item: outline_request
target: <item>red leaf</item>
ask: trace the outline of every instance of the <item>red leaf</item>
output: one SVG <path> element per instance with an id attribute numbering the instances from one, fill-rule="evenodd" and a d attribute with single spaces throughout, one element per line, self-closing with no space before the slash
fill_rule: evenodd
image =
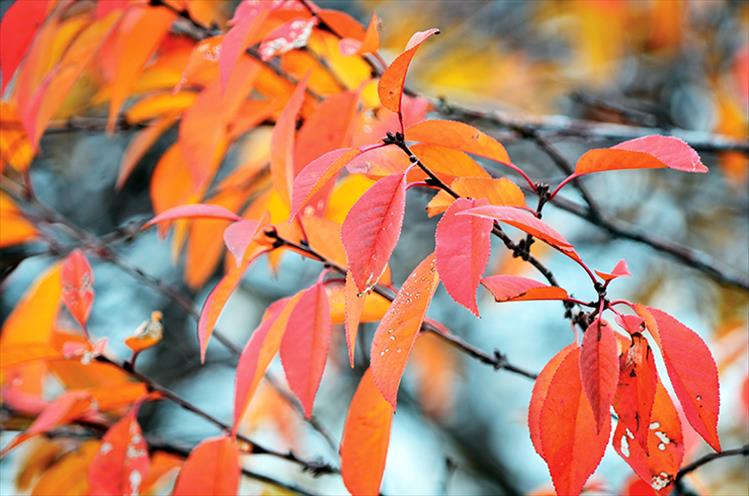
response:
<path id="1" fill-rule="evenodd" d="M 218 437 L 204 440 L 194 448 L 183 465 L 175 484 L 173 496 L 212 495 L 221 495 L 236 494 L 239 488 L 240 477 L 241 473 L 240 467 L 239 452 L 234 440 L 229 437 Z"/>
<path id="2" fill-rule="evenodd" d="M 672 482 L 682 463 L 684 452 L 684 443 L 679 415 L 664 386 L 659 381 L 657 385 L 649 424 L 645 426 L 647 430 L 647 451 L 642 448 L 639 443 L 633 442 L 635 437 L 627 428 L 624 423 L 619 422 L 613 436 L 612 443 L 619 456 L 626 461 L 639 477 L 653 488 L 660 491 Z"/>
<path id="3" fill-rule="evenodd" d="M 325 368 L 331 335 L 330 311 L 327 293 L 322 282 L 318 282 L 302 294 L 290 315 L 286 331 L 282 340 L 280 353 L 283 366 L 289 386 L 302 403 L 307 418 L 311 417 L 315 397 Z"/>
<path id="4" fill-rule="evenodd" d="M 360 153 L 357 149 L 341 148 L 326 153 L 306 165 L 294 179 L 293 187 L 290 219 L 296 216 L 318 192 L 334 181 L 341 169 Z"/>
<path id="5" fill-rule="evenodd" d="M 89 466 L 88 475 L 90 494 L 101 496 L 119 496 L 125 494 L 139 494 L 142 482 L 146 476 L 150 465 L 147 445 L 137 419 L 137 413 L 141 403 L 136 403 L 129 412 L 110 428 L 104 436 L 98 453 L 94 458 Z"/>
<path id="6" fill-rule="evenodd" d="M 643 333 L 645 329 L 644 325 L 644 321 L 641 317 L 634 315 L 615 315 L 615 322 L 626 331 L 631 334 Z"/>
<path id="7" fill-rule="evenodd" d="M 510 158 L 503 145 L 490 136 L 472 126 L 461 122 L 449 120 L 427 120 L 414 125 L 408 128 L 405 133 L 407 139 L 461 150 L 468 153 L 485 157 L 503 163 L 511 163 Z"/>
<path id="8" fill-rule="evenodd" d="M 377 281 L 385 269 L 400 235 L 405 207 L 406 178 L 403 173 L 382 178 L 367 190 L 351 208 L 342 226 L 342 240 L 346 251 L 349 267 L 358 289 L 362 292 Z"/>
<path id="9" fill-rule="evenodd" d="M 410 63 L 419 47 L 426 39 L 435 34 L 439 34 L 439 29 L 433 28 L 428 30 L 415 33 L 409 41 L 404 52 L 399 55 L 385 71 L 382 75 L 378 84 L 378 92 L 382 105 L 386 108 L 401 115 L 402 100 L 402 96 L 407 73 Z"/>
<path id="10" fill-rule="evenodd" d="M 347 271 L 344 289 L 344 316 L 345 334 L 349 357 L 350 366 L 354 368 L 355 350 L 356 340 L 362 312 L 364 308 L 366 295 L 358 291 L 350 271 Z"/>
<path id="11" fill-rule="evenodd" d="M 713 449 L 721 451 L 717 429 L 720 401 L 718 372 L 717 367 L 709 349 L 701 338 L 693 331 L 668 314 L 657 309 L 637 304 L 634 309 L 642 317 L 661 350 L 669 377 L 688 421 Z"/>
<path id="12" fill-rule="evenodd" d="M 621 496 L 657 496 L 658 493 L 647 483 L 642 480 L 634 473 L 630 478 L 626 480 L 620 492 Z"/>
<path id="13" fill-rule="evenodd" d="M 291 50 L 304 47 L 311 36 L 313 28 L 317 23 L 317 18 L 313 17 L 308 19 L 302 18 L 293 19 L 278 27 L 264 38 L 259 48 L 259 52 L 262 60 L 267 61 L 277 55 L 281 55 Z"/>
<path id="14" fill-rule="evenodd" d="M 564 300 L 568 298 L 568 292 L 562 288 L 547 285 L 532 279 L 518 276 L 504 275 L 494 275 L 482 279 L 481 284 L 485 286 L 492 294 L 497 302 L 514 301 L 553 300 Z"/>
<path id="15" fill-rule="evenodd" d="M 243 1 L 237 7 L 234 16 L 230 22 L 232 26 L 228 31 L 221 42 L 219 54 L 219 67 L 221 87 L 225 90 L 237 62 L 246 48 L 250 46 L 257 35 L 273 5 L 269 2 L 249 2 Z"/>
<path id="16" fill-rule="evenodd" d="M 232 265 L 224 276 L 217 284 L 210 293 L 206 299 L 201 310 L 200 317 L 198 323 L 198 336 L 201 354 L 201 363 L 205 363 L 205 356 L 209 340 L 213 332 L 216 323 L 226 303 L 249 266 L 255 259 L 267 250 L 267 247 L 258 246 L 247 252 L 244 258 L 239 266 Z"/>
<path id="17" fill-rule="evenodd" d="M 684 141 L 676 137 L 653 135 L 629 140 L 607 149 L 595 149 L 587 152 L 578 160 L 574 176 L 610 170 L 656 168 L 670 168 L 684 172 L 707 173 L 709 169 L 702 164 L 699 155 Z"/>
<path id="18" fill-rule="evenodd" d="M 605 281 L 607 282 L 615 279 L 619 277 L 625 277 L 631 275 L 627 264 L 625 260 L 621 259 L 610 272 L 607 273 L 596 270 L 595 273 Z"/>
<path id="19" fill-rule="evenodd" d="M 610 425 L 610 409 L 616 392 L 619 375 L 619 364 L 616 339 L 610 324 L 598 318 L 587 329 L 583 337 L 580 356 L 580 365 L 581 377 L 585 392 L 595 416 L 597 429 L 601 431 L 604 425 Z"/>
<path id="20" fill-rule="evenodd" d="M 90 265 L 84 254 L 80 249 L 76 249 L 68 255 L 62 266 L 62 298 L 66 307 L 82 328 L 86 329 L 86 324 L 91 311 L 94 295 L 93 285 L 94 279 L 92 270 Z"/>
<path id="21" fill-rule="evenodd" d="M 234 256 L 237 266 L 240 266 L 244 257 L 245 253 L 257 234 L 260 227 L 261 223 L 255 220 L 241 220 L 231 224 L 224 230 L 223 237 L 228 250 Z"/>
<path id="22" fill-rule="evenodd" d="M 368 369 L 364 374 L 352 400 L 346 420 L 340 449 L 342 478 L 345 485 L 352 495 L 378 495 L 385 466 L 394 410 L 392 405 L 385 400 L 375 384 L 372 370 Z"/>
<path id="23" fill-rule="evenodd" d="M 535 450 L 542 458 L 544 457 L 543 448 L 541 441 L 541 415 L 543 408 L 544 402 L 548 394 L 550 384 L 559 366 L 566 357 L 573 351 L 577 349 L 577 344 L 570 344 L 558 353 L 547 363 L 539 374 L 534 385 L 529 406 L 528 421 L 530 437 Z"/>
<path id="24" fill-rule="evenodd" d="M 417 266 L 404 283 L 378 327 L 372 341 L 370 365 L 375 383 L 385 398 L 394 408 L 397 400 L 397 391 L 409 356 L 422 325 L 428 307 L 438 284 L 434 255 L 429 255 Z"/>
<path id="25" fill-rule="evenodd" d="M 597 430 L 595 416 L 583 391 L 580 368 L 580 348 L 573 348 L 561 361 L 548 387 L 547 394 L 544 400 L 539 422 L 542 451 L 550 472 L 557 494 L 575 495 L 581 492 L 587 480 L 601 461 L 607 445 L 611 429 L 610 421 L 605 423 L 602 429 Z"/>
<path id="26" fill-rule="evenodd" d="M 242 417 L 267 368 L 281 346 L 282 339 L 290 315 L 301 293 L 297 293 L 294 297 L 284 298 L 273 303 L 267 308 L 259 325 L 252 333 L 240 356 L 236 371 L 233 434 L 237 432 Z"/>
<path id="27" fill-rule="evenodd" d="M 487 204 L 487 200 L 471 200 L 459 197 L 447 210 L 438 224 L 435 232 L 436 246 L 436 265 L 439 276 L 446 289 L 455 301 L 466 307 L 478 317 L 479 315 L 476 299 L 476 292 L 490 255 L 490 234 L 494 223 L 489 219 L 457 217 L 457 213 L 479 205 Z"/>
<path id="28" fill-rule="evenodd" d="M 4 13 L 0 25 L 0 68 L 2 75 L 2 86 L 0 90 L 0 94 L 4 93 L 25 53 L 31 45 L 37 30 L 44 23 L 50 4 L 49 0 L 35 1 L 18 1 L 11 4 Z"/>
<path id="29" fill-rule="evenodd" d="M 555 247 L 564 252 L 574 252 L 572 245 L 560 234 L 527 210 L 521 208 L 506 206 L 487 205 L 473 208 L 462 212 L 456 215 L 471 215 L 490 219 L 506 223 L 523 231 Z"/>
<path id="30" fill-rule="evenodd" d="M 304 101 L 305 96 L 306 78 L 298 84 L 277 120 L 272 132 L 270 166 L 272 183 L 274 188 L 286 204 L 290 205 L 290 197 L 294 175 L 294 144 L 296 128 L 296 119 Z"/>
<path id="31" fill-rule="evenodd" d="M 142 228 L 147 228 L 161 222 L 171 221 L 181 219 L 209 218 L 216 219 L 221 219 L 233 221 L 238 221 L 243 220 L 238 215 L 218 205 L 202 204 L 192 204 L 188 205 L 182 205 L 168 209 L 147 222 Z"/>
<path id="32" fill-rule="evenodd" d="M 42 434 L 58 427 L 66 425 L 75 420 L 81 417 L 89 411 L 92 405 L 92 397 L 88 392 L 80 391 L 69 391 L 64 393 L 47 405 L 44 409 L 29 427 L 23 432 L 14 438 L 0 453 L 0 457 L 4 456 L 8 452 L 12 449 L 35 435 Z"/>
<path id="33" fill-rule="evenodd" d="M 631 347 L 620 356 L 620 368 L 619 381 L 613 404 L 619 418 L 619 423 L 628 430 L 646 451 L 651 413 L 658 383 L 658 377 L 652 352 L 645 338 L 640 334 L 633 334 Z"/>

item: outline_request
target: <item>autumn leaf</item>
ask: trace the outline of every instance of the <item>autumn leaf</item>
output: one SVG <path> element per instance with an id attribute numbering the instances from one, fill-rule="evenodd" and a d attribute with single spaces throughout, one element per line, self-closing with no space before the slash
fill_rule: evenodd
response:
<path id="1" fill-rule="evenodd" d="M 118 175 L 115 185 L 115 189 L 120 190 L 124 185 L 135 167 L 151 146 L 153 146 L 162 134 L 176 122 L 176 117 L 170 116 L 162 118 L 137 134 L 130 142 L 122 158 Z"/>
<path id="2" fill-rule="evenodd" d="M 383 396 L 376 384 L 372 370 L 368 369 L 363 375 L 350 406 L 344 427 L 340 450 L 341 458 L 341 471 L 344 484 L 352 495 L 378 495 L 385 466 L 394 408 Z"/>
<path id="3" fill-rule="evenodd" d="M 634 434 L 629 430 L 624 422 L 619 422 L 613 436 L 612 443 L 616 451 L 623 460 L 628 463 L 638 476 L 652 488 L 659 491 L 665 488 L 673 481 L 681 466 L 685 450 L 681 424 L 678 413 L 664 386 L 659 381 L 656 386 L 649 423 L 644 425 L 647 436 L 647 451 L 635 439 Z"/>
<path id="4" fill-rule="evenodd" d="M 334 150 L 324 154 L 306 165 L 294 179 L 292 189 L 291 218 L 296 217 L 314 196 L 329 184 L 334 181 L 341 169 L 360 153 L 357 149 L 343 148 Z"/>
<path id="5" fill-rule="evenodd" d="M 548 466 L 557 494 L 575 495 L 581 492 L 587 480 L 601 461 L 609 439 L 611 426 L 610 420 L 597 429 L 596 418 L 583 390 L 580 367 L 580 348 L 575 347 L 561 360 L 548 386 L 545 398 L 537 400 L 543 402 L 539 419 L 540 438 L 543 456 Z"/>
<path id="6" fill-rule="evenodd" d="M 436 247 L 435 252 L 437 269 L 440 279 L 453 299 L 471 311 L 474 315 L 479 316 L 476 298 L 476 292 L 490 255 L 491 241 L 490 236 L 494 222 L 488 219 L 475 217 L 461 218 L 456 213 L 486 204 L 486 200 L 472 200 L 461 198 L 455 201 L 447 210 L 437 226 L 435 234 Z"/>
<path id="7" fill-rule="evenodd" d="M 413 271 L 406 280 L 397 294 L 390 308 L 378 326 L 372 341 L 370 365 L 373 377 L 378 389 L 389 403 L 395 408 L 398 388 L 409 356 L 422 325 L 428 307 L 438 284 L 435 257 L 432 253 L 424 259 Z"/>
<path id="8" fill-rule="evenodd" d="M 240 266 L 247 250 L 258 233 L 261 226 L 260 222 L 253 220 L 240 220 L 229 225 L 224 231 L 223 238 L 228 250 L 233 256 L 238 267 Z"/>
<path id="9" fill-rule="evenodd" d="M 201 310 L 198 322 L 198 336 L 201 353 L 201 363 L 205 363 L 205 356 L 207 349 L 208 343 L 220 315 L 226 303 L 243 276 L 247 269 L 255 259 L 267 251 L 267 247 L 257 246 L 246 251 L 244 258 L 239 266 L 233 265 L 212 290 L 206 299 Z"/>
<path id="10" fill-rule="evenodd" d="M 280 348 L 290 315 L 301 295 L 299 292 L 295 297 L 281 299 L 270 305 L 266 310 L 259 325 L 254 331 L 241 353 L 236 371 L 234 407 L 234 416 L 233 433 L 236 434 L 242 417 L 253 395 L 269 364 Z"/>
<path id="11" fill-rule="evenodd" d="M 93 272 L 89 263 L 84 254 L 79 248 L 70 253 L 63 263 L 61 275 L 62 277 L 62 299 L 71 314 L 83 329 L 86 329 L 87 320 L 90 314 L 94 296 L 93 284 L 94 282 Z"/>
<path id="12" fill-rule="evenodd" d="M 347 256 L 349 269 L 360 292 L 375 284 L 384 271 L 400 235 L 405 208 L 406 177 L 402 173 L 381 179 L 363 194 L 350 210 L 342 226 L 342 238 Z"/>
<path id="13" fill-rule="evenodd" d="M 458 213 L 459 216 L 468 215 L 481 217 L 506 223 L 523 231 L 547 243 L 563 252 L 570 252 L 574 253 L 574 249 L 570 243 L 559 233 L 527 210 L 515 207 L 487 205 L 475 207 Z"/>
<path id="14" fill-rule="evenodd" d="M 610 272 L 604 272 L 596 270 L 595 273 L 605 281 L 608 282 L 620 277 L 625 277 L 631 275 L 626 261 L 623 259 L 621 259 Z"/>
<path id="15" fill-rule="evenodd" d="M 233 221 L 241 221 L 242 219 L 236 214 L 218 205 L 202 204 L 193 204 L 191 205 L 184 205 L 171 208 L 154 217 L 143 226 L 144 229 L 159 223 L 182 219 L 221 219 Z"/>
<path id="16" fill-rule="evenodd" d="M 325 368 L 331 335 L 330 312 L 327 293 L 322 280 L 302 293 L 289 316 L 287 327 L 281 343 L 280 356 L 289 386 L 300 400 L 307 418 L 311 417 L 314 400 Z"/>
<path id="17" fill-rule="evenodd" d="M 599 318 L 590 324 L 584 334 L 581 347 L 580 358 L 580 367 L 583 389 L 589 401 L 596 419 L 596 425 L 599 432 L 610 423 L 610 408 L 616 393 L 619 376 L 619 364 L 616 339 L 609 323 Z"/>
<path id="18" fill-rule="evenodd" d="M 505 164 L 509 164 L 511 160 L 504 146 L 493 138 L 472 126 L 458 121 L 446 120 L 426 120 L 407 128 L 405 133 L 406 139 L 461 150 L 467 153 L 481 156 Z"/>
<path id="19" fill-rule="evenodd" d="M 385 71 L 381 76 L 378 86 L 378 92 L 382 105 L 386 108 L 401 115 L 402 101 L 402 96 L 408 69 L 413 58 L 420 45 L 427 39 L 435 34 L 439 34 L 439 29 L 433 28 L 428 30 L 415 33 L 407 43 L 405 51 L 398 56 Z M 401 118 L 401 128 L 402 126 L 402 116 Z"/>
<path id="20" fill-rule="evenodd" d="M 275 56 L 281 55 L 291 50 L 304 47 L 307 43 L 317 22 L 317 18 L 313 17 L 308 19 L 302 18 L 293 19 L 281 25 L 265 37 L 261 43 L 258 50 L 263 61 L 269 60 Z"/>
<path id="21" fill-rule="evenodd" d="M 1 457 L 20 444 L 34 436 L 47 432 L 56 428 L 67 424 L 81 417 L 91 409 L 92 405 L 92 396 L 86 392 L 80 391 L 70 391 L 64 393 L 47 405 L 44 409 L 34 421 L 29 428 L 14 438 L 2 451 Z"/>
<path id="22" fill-rule="evenodd" d="M 270 167 L 273 186 L 285 204 L 289 205 L 294 176 L 294 147 L 297 115 L 301 108 L 304 101 L 307 82 L 306 78 L 299 83 L 290 97 L 281 114 L 276 121 L 273 131 L 270 148 Z"/>
<path id="23" fill-rule="evenodd" d="M 240 468 L 239 451 L 235 441 L 229 437 L 216 437 L 204 440 L 193 449 L 181 469 L 172 494 L 176 496 L 218 495 L 237 494 L 241 473 Z"/>
<path id="24" fill-rule="evenodd" d="M 474 199 L 486 199 L 490 205 L 525 207 L 525 198 L 521 189 L 514 183 L 506 178 L 464 177 L 457 177 L 450 184 L 451 189 L 461 196 Z M 456 200 L 447 192 L 440 190 L 427 206 L 427 213 L 431 217 L 444 211 Z"/>
<path id="25" fill-rule="evenodd" d="M 141 403 L 137 402 L 124 416 L 107 431 L 102 440 L 99 451 L 92 461 L 89 467 L 88 477 L 91 494 L 106 496 L 118 496 L 124 494 L 138 494 L 141 489 L 141 485 L 149 469 L 150 464 L 147 445 L 139 424 L 136 417 Z"/>
<path id="26" fill-rule="evenodd" d="M 250 2 L 240 2 L 230 23 L 231 27 L 226 33 L 220 45 L 218 53 L 221 87 L 226 90 L 230 78 L 239 59 L 244 51 L 254 40 L 273 6 L 269 3 L 263 2 L 254 3 Z"/>
<path id="27" fill-rule="evenodd" d="M 494 275 L 481 279 L 481 284 L 485 286 L 492 294 L 497 302 L 514 301 L 549 300 L 564 300 L 569 297 L 567 291 L 559 287 L 547 285 L 532 279 L 519 276 L 503 275 Z"/>
<path id="28" fill-rule="evenodd" d="M 607 149 L 596 149 L 588 151 L 578 159 L 574 175 L 578 176 L 586 174 L 610 170 L 654 168 L 670 168 L 684 172 L 707 173 L 709 169 L 701 163 L 699 155 L 684 141 L 676 137 L 653 135 L 633 139 L 619 144 Z"/>
<path id="29" fill-rule="evenodd" d="M 4 93 L 25 53 L 31 44 L 37 30 L 44 22 L 49 9 L 53 3 L 47 0 L 15 2 L 10 5 L 3 15 L 0 27 L 0 58 L 2 62 L 2 87 L 0 93 Z"/>
<path id="30" fill-rule="evenodd" d="M 0 231 L 0 248 L 4 248 L 10 246 L 23 243 L 34 239 L 37 235 L 37 231 L 33 224 L 26 219 L 18 207 L 9 196 L 0 191 L 0 223 L 3 227 Z"/>
<path id="31" fill-rule="evenodd" d="M 366 294 L 360 293 L 349 270 L 346 275 L 344 290 L 344 318 L 345 334 L 349 358 L 350 367 L 354 368 L 356 342 L 361 316 L 365 303 Z"/>
<path id="32" fill-rule="evenodd" d="M 652 351 L 645 338 L 640 334 L 633 334 L 631 346 L 620 355 L 619 380 L 613 404 L 619 418 L 619 423 L 631 433 L 643 449 L 647 452 L 648 448 L 647 443 L 651 413 L 658 383 L 658 376 Z"/>
<path id="33" fill-rule="evenodd" d="M 544 459 L 543 446 L 541 440 L 541 415 L 544 403 L 549 391 L 549 387 L 559 366 L 571 352 L 577 350 L 577 344 L 571 344 L 564 348 L 559 352 L 547 363 L 539 374 L 534 384 L 528 413 L 528 421 L 530 437 L 535 450 Z"/>
<path id="34" fill-rule="evenodd" d="M 689 423 L 715 451 L 721 451 L 717 428 L 720 402 L 718 373 L 716 364 L 709 349 L 701 338 L 692 330 L 665 312 L 654 308 L 636 304 L 634 308 L 638 315 L 644 319 L 647 327 L 660 347 L 669 377 Z"/>

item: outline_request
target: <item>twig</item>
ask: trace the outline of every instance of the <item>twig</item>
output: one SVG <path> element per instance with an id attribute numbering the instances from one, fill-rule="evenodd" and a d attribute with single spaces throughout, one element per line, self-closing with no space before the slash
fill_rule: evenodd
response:
<path id="1" fill-rule="evenodd" d="M 683 482 L 684 477 L 706 464 L 718 459 L 735 456 L 749 456 L 749 444 L 742 447 L 723 451 L 716 453 L 710 453 L 681 468 L 676 475 L 674 481 L 674 490 L 673 495 L 677 496 L 685 493 L 684 480 Z"/>

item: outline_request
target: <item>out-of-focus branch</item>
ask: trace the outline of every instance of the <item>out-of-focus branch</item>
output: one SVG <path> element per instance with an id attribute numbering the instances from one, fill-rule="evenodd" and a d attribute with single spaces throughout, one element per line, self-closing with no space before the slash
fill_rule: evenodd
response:
<path id="1" fill-rule="evenodd" d="M 673 496 L 676 496 L 689 494 L 684 487 L 684 477 L 706 464 L 718 459 L 735 456 L 749 456 L 749 444 L 742 447 L 733 449 L 725 450 L 720 452 L 707 454 L 691 463 L 684 466 L 679 470 L 674 480 L 674 487 Z"/>

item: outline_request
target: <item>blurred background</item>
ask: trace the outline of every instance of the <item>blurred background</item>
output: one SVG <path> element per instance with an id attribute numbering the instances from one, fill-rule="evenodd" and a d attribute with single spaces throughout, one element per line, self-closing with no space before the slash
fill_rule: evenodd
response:
<path id="1" fill-rule="evenodd" d="M 318 1 L 321 6 L 345 10 L 366 25 L 373 11 L 381 18 L 382 53 L 388 61 L 399 54 L 412 32 L 438 26 L 443 34 L 421 47 L 410 72 L 409 85 L 419 92 L 488 110 L 497 109 L 521 115 L 562 115 L 596 121 L 720 134 L 739 139 L 749 138 L 749 3 L 743 1 L 611 0 L 589 1 Z M 546 466 L 532 449 L 525 420 L 533 382 L 486 366 L 421 337 L 402 386 L 382 489 L 383 494 L 525 494 L 552 490 Z M 633 276 L 613 283 L 609 295 L 654 305 L 676 316 L 707 339 L 721 371 L 721 438 L 725 448 L 749 443 L 746 390 L 749 367 L 749 295 L 642 244 L 619 238 L 550 204 L 543 217 L 567 237 L 592 267 L 606 271 L 625 257 Z M 648 234 L 695 248 L 731 273 L 746 279 L 749 270 L 749 160 L 740 152 L 702 153 L 701 158 L 711 171 L 704 177 L 670 171 L 615 172 L 587 177 L 584 182 L 604 213 Z M 205 367 L 199 365 L 195 322 L 169 300 L 112 266 L 94 262 L 96 299 L 89 329 L 95 337 L 108 337 L 111 354 L 124 358 L 128 353 L 122 342 L 154 309 L 164 312 L 165 341 L 139 358 L 139 369 L 225 420 L 231 419 L 235 360 L 224 349 L 212 342 Z M 46 135 L 30 173 L 38 197 L 89 230 L 102 235 L 152 214 L 147 184 L 156 161 L 177 134 L 171 129 L 150 151 L 120 193 L 112 193 L 120 162 L 133 133 L 63 132 Z M 512 363 L 536 372 L 573 337 L 559 302 L 496 303 L 482 292 L 480 321 L 452 301 L 440 287 L 429 314 L 483 350 L 501 350 Z M 321 266 L 287 252 L 276 274 L 263 261 L 252 267 L 221 316 L 218 327 L 236 343 L 243 345 L 269 303 L 315 281 Z M 253 403 L 245 430 L 271 446 L 291 446 L 300 454 L 333 462 L 337 455 L 266 386 Z M 316 417 L 338 440 L 351 396 L 367 359 L 359 353 L 356 370 L 348 367 L 342 332 L 338 332 L 316 404 Z M 118 248 L 124 260 L 190 293 L 199 305 L 220 275 L 216 273 L 205 287 L 193 290 L 183 283 L 183 259 L 173 260 L 169 245 L 150 230 Z M 432 194 L 413 190 L 409 194 L 405 228 L 392 262 L 396 284 L 433 248 L 435 222 L 423 212 Z M 218 432 L 210 425 L 164 401 L 144 406 L 140 419 L 146 432 L 191 444 Z M 31 256 L 40 248 L 27 245 L 2 251 L 3 260 L 25 260 L 2 284 L 1 309 L 4 320 L 25 290 L 51 260 L 47 255 Z M 690 481 L 701 493 L 720 495 L 747 494 L 748 472 L 745 459 L 733 458 L 706 465 Z M 533 177 L 554 185 L 565 177 L 534 144 L 519 140 L 511 132 L 480 123 L 483 130 L 501 138 L 513 159 Z M 326 476 L 315 479 L 277 460 L 252 457 L 252 469 L 288 480 L 321 494 L 345 493 L 338 477 Z M 616 494 L 632 471 L 610 448 L 593 481 L 592 493 Z M 535 252 L 551 267 L 561 284 L 586 301 L 594 297 L 580 270 L 549 250 Z M 18 474 L 35 443 L 29 443 L 0 462 L 0 494 L 22 494 Z M 546 136 L 572 163 L 587 149 L 615 144 L 611 140 L 549 132 Z M 495 245 L 491 271 L 533 274 Z M 694 442 L 686 461 L 709 451 L 703 442 Z M 227 164 L 242 162 L 242 146 L 230 149 Z M 374 326 L 364 329 L 359 350 L 367 350 Z M 233 12 L 232 1 L 215 7 L 219 18 Z M 567 187 L 563 195 L 580 203 L 576 190 Z M 283 377 L 279 362 L 273 364 L 274 376 Z M 256 483 L 247 481 L 247 491 L 258 491 Z M 5 432 L 2 445 L 15 434 Z"/>

